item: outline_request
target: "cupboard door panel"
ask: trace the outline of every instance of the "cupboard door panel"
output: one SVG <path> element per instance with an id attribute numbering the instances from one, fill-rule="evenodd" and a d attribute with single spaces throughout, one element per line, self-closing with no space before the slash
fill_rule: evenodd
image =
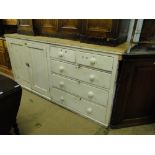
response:
<path id="1" fill-rule="evenodd" d="M 81 30 L 81 20 L 77 19 L 61 19 L 63 20 L 59 20 L 59 32 L 61 36 L 65 37 L 78 38 L 80 34 Z"/>
<path id="2" fill-rule="evenodd" d="M 112 31 L 112 21 L 113 23 L 112 19 L 88 19 L 84 20 L 84 30 L 86 35 L 89 36 L 97 37 L 102 38 L 106 38 L 106 33 L 108 33 Z"/>
<path id="3" fill-rule="evenodd" d="M 111 126 L 114 128 L 125 127 L 127 126 L 138 125 L 155 121 L 155 90 L 154 92 L 155 84 L 155 68 L 154 61 L 155 63 L 155 58 L 135 58 L 126 57 L 123 63 L 122 70 L 121 72 L 117 90 L 116 91 L 116 95 L 113 110 L 111 122 Z"/>
<path id="4" fill-rule="evenodd" d="M 30 51 L 31 59 L 31 64 L 30 64 L 32 79 L 32 89 L 40 93 L 41 94 L 46 96 L 49 97 L 49 85 L 47 65 L 47 61 L 46 52 L 48 52 L 44 49 L 47 49 L 43 46 L 45 45 L 39 44 L 39 46 L 38 47 L 35 43 L 29 44 L 28 42 L 27 51 Z"/>
<path id="5" fill-rule="evenodd" d="M 41 35 L 45 35 L 49 36 L 52 35 L 56 35 L 58 30 L 58 20 L 56 19 L 38 19 L 34 20 L 34 26 L 37 34 Z"/>
<path id="6" fill-rule="evenodd" d="M 33 27 L 33 23 L 32 19 L 22 19 L 18 20 L 18 33 L 23 34 L 34 35 Z"/>
<path id="7" fill-rule="evenodd" d="M 16 79 L 20 84 L 29 88 L 31 87 L 30 84 L 31 83 L 30 80 L 30 71 L 29 66 L 30 62 L 30 58 L 29 54 L 30 55 L 29 51 L 26 50 L 26 49 L 21 42 L 15 41 L 16 42 L 11 42 L 10 45 L 9 51 L 11 58 L 11 62 L 15 76 Z"/>

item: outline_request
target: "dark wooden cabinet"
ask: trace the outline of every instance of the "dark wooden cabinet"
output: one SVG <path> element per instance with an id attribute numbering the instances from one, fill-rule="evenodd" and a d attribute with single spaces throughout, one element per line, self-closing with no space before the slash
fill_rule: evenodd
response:
<path id="1" fill-rule="evenodd" d="M 22 34 L 33 35 L 34 35 L 33 22 L 33 20 L 31 19 L 19 19 L 18 22 L 18 33 Z"/>
<path id="2" fill-rule="evenodd" d="M 20 21 L 19 19 L 18 31 L 19 33 L 28 34 L 33 34 L 46 36 L 50 36 L 64 38 L 70 38 L 75 40 L 79 40 L 82 42 L 92 43 L 97 44 L 101 44 L 116 45 L 123 42 L 124 41 L 126 41 L 127 37 L 129 24 L 130 20 L 124 19 L 125 20 L 111 19 L 32 19 L 34 20 L 21 19 Z"/>
<path id="3" fill-rule="evenodd" d="M 113 128 L 128 127 L 126 126 L 138 125 L 146 123 L 155 122 L 155 57 L 154 55 L 150 56 L 144 55 L 142 56 L 125 56 L 118 81 L 114 103 L 111 121 L 111 127 Z"/>
<path id="4" fill-rule="evenodd" d="M 34 22 L 34 26 L 35 32 L 37 35 L 50 36 L 56 36 L 58 32 L 58 20 L 56 19 L 35 19 Z"/>
<path id="5" fill-rule="evenodd" d="M 127 38 L 129 23 L 131 21 L 127 20 L 109 19 L 86 19 L 82 21 L 82 31 L 81 40 L 85 42 L 91 43 L 102 44 L 106 44 L 115 45 L 122 42 L 126 40 Z"/>
<path id="6" fill-rule="evenodd" d="M 59 20 L 59 35 L 60 37 L 69 38 L 79 39 L 81 32 L 82 25 L 80 24 L 82 24 L 81 20 L 77 19 L 63 19 Z"/>

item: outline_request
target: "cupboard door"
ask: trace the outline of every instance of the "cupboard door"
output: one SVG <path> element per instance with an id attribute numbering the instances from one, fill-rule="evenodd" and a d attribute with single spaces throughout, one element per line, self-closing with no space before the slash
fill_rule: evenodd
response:
<path id="1" fill-rule="evenodd" d="M 28 43 L 27 46 L 27 52 L 30 51 L 31 61 L 30 67 L 31 69 L 32 85 L 32 89 L 36 91 L 42 95 L 49 97 L 49 81 L 48 77 L 47 54 L 47 47 L 43 44 L 33 42 L 35 43 Z"/>
<path id="2" fill-rule="evenodd" d="M 37 19 L 35 20 L 34 21 L 34 25 L 36 33 L 40 35 L 43 35 L 52 36 L 50 35 L 55 36 L 57 34 L 58 28 L 58 20 L 56 19 Z"/>
<path id="3" fill-rule="evenodd" d="M 11 58 L 11 62 L 13 69 L 13 73 L 14 71 L 15 78 L 17 81 L 18 82 L 23 86 L 30 88 L 31 87 L 30 82 L 31 84 L 30 77 L 30 59 L 29 54 L 30 56 L 29 50 L 28 52 L 24 46 L 24 43 L 20 41 L 16 40 L 14 40 L 9 43 L 9 53 Z"/>
<path id="4" fill-rule="evenodd" d="M 124 127 L 128 126 L 137 125 L 143 124 L 155 121 L 155 90 L 154 92 L 155 84 L 155 58 L 137 58 L 135 59 L 131 57 L 131 60 L 125 59 L 123 63 L 122 69 L 119 80 L 114 103 L 112 117 L 111 122 L 111 126 L 114 128 Z"/>
<path id="5" fill-rule="evenodd" d="M 32 19 L 22 19 L 18 20 L 18 33 L 23 34 L 34 35 L 33 27 L 33 23 Z"/>
<path id="6" fill-rule="evenodd" d="M 80 35 L 81 29 L 81 20 L 77 19 L 63 19 L 59 20 L 59 32 L 60 36 L 65 37 L 78 39 Z"/>
<path id="7" fill-rule="evenodd" d="M 106 38 L 107 34 L 107 33 L 111 32 L 112 28 L 113 20 L 111 19 L 85 19 L 87 20 L 83 20 L 83 30 L 85 35 L 89 37 L 100 38 Z"/>

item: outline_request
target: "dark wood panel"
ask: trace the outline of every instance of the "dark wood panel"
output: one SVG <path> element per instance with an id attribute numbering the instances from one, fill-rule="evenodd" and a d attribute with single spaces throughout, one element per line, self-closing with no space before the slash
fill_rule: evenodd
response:
<path id="1" fill-rule="evenodd" d="M 124 60 L 121 72 L 116 91 L 116 94 L 113 109 L 111 121 L 111 127 L 116 128 L 129 126 L 136 125 L 153 122 L 155 121 L 155 90 L 154 92 L 155 84 L 155 58 L 138 58 L 128 59 L 128 58 Z"/>
<path id="2" fill-rule="evenodd" d="M 58 20 L 56 19 L 35 19 L 34 21 L 34 25 L 35 31 L 37 35 L 54 36 L 56 36 L 56 35 L 58 32 Z"/>
<path id="3" fill-rule="evenodd" d="M 87 20 L 83 20 L 82 25 L 82 31 L 81 40 L 84 42 L 99 44 L 103 44 L 112 45 L 114 46 L 125 41 L 126 41 L 128 32 L 129 24 L 129 20 L 125 20 L 111 19 L 85 19 Z"/>
<path id="4" fill-rule="evenodd" d="M 19 19 L 18 22 L 18 33 L 22 34 L 33 35 L 34 35 L 33 24 L 33 20 L 31 19 Z"/>
<path id="5" fill-rule="evenodd" d="M 89 36 L 87 37 L 93 37 L 91 36 L 98 38 L 106 38 L 108 32 L 109 34 L 112 30 L 112 21 L 113 23 L 112 19 L 85 19 L 87 20 L 83 20 L 83 27 L 84 31 L 83 31 L 85 35 Z"/>
<path id="6" fill-rule="evenodd" d="M 59 21 L 59 36 L 61 37 L 68 38 L 72 38 L 79 39 L 79 38 L 81 31 L 81 20 L 79 19 L 62 19 L 60 20 Z"/>

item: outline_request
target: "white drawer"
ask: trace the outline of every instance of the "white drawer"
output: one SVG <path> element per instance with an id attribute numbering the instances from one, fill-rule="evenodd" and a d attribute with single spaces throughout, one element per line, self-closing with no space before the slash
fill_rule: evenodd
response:
<path id="1" fill-rule="evenodd" d="M 77 75 L 78 79 L 79 79 L 86 82 L 97 85 L 98 86 L 104 87 L 106 88 L 110 88 L 111 80 L 111 74 L 109 73 L 99 71 L 91 69 L 85 68 L 86 67 L 81 67 L 78 69 L 78 73 Z"/>
<path id="2" fill-rule="evenodd" d="M 77 56 L 76 59 L 77 63 L 89 66 L 96 68 L 97 68 L 105 70 L 112 71 L 113 65 L 113 57 L 107 56 L 105 56 L 93 54 L 81 52 L 77 52 Z"/>
<path id="3" fill-rule="evenodd" d="M 75 51 L 71 49 L 64 48 L 54 47 L 51 46 L 50 49 L 50 56 L 54 58 L 58 58 L 59 59 L 68 61 L 73 62 L 75 62 Z"/>
<path id="4" fill-rule="evenodd" d="M 108 101 L 108 92 L 104 90 L 96 88 L 97 87 L 93 87 L 83 83 L 80 83 L 80 88 L 78 92 L 79 96 L 84 98 L 92 102 L 95 102 L 100 104 L 106 106 Z"/>
<path id="5" fill-rule="evenodd" d="M 51 60 L 51 71 L 59 74 L 71 77 L 76 78 L 77 70 L 75 65 L 70 64 L 54 60 Z"/>
<path id="6" fill-rule="evenodd" d="M 81 101 L 82 105 L 82 108 L 80 108 L 81 110 L 81 114 L 85 115 L 85 116 L 90 118 L 94 120 L 103 124 L 105 123 L 106 112 L 106 108 L 102 106 L 98 105 L 95 104 L 88 101 L 82 99 Z"/>
<path id="7" fill-rule="evenodd" d="M 52 88 L 51 91 L 51 95 L 53 100 L 57 102 L 59 104 L 70 109 L 75 111 L 80 112 L 80 108 L 82 103 L 80 102 L 80 98 L 77 97 L 67 93 L 58 89 L 54 88 Z"/>
<path id="8" fill-rule="evenodd" d="M 79 84 L 80 83 L 74 80 L 69 79 L 55 74 L 52 74 L 52 79 L 51 83 L 52 81 L 52 86 L 58 88 L 62 90 L 64 90 L 72 94 L 78 95 L 79 90 L 80 92 L 79 86 L 80 88 Z"/>

